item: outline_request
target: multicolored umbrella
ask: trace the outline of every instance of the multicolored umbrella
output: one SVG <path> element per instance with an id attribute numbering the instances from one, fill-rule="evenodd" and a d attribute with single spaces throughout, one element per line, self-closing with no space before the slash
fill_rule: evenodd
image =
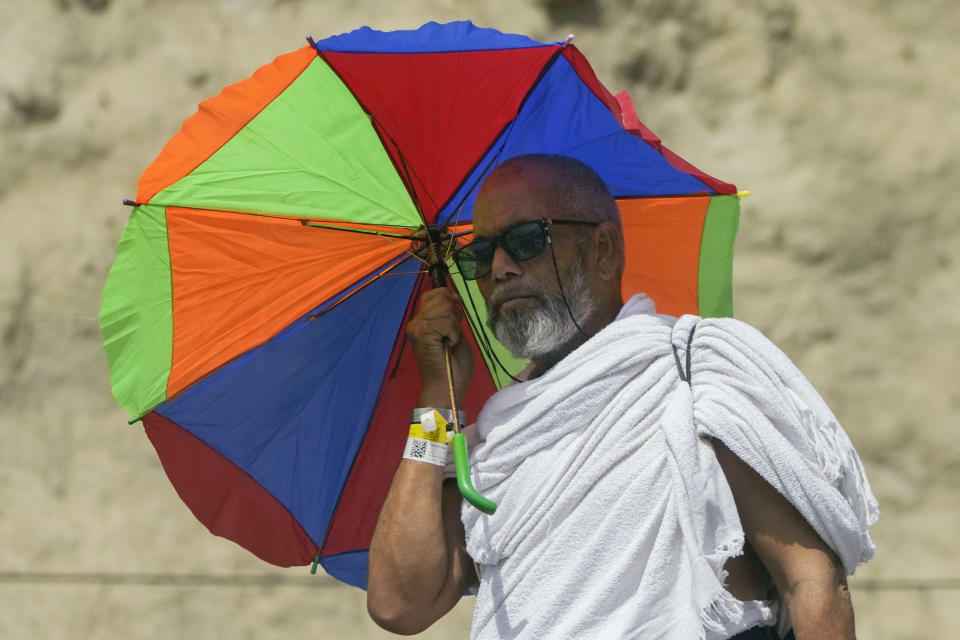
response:
<path id="1" fill-rule="evenodd" d="M 349 584 L 365 586 L 368 542 L 402 450 L 419 387 L 417 367 L 403 330 L 421 293 L 431 285 L 418 259 L 409 253 L 411 238 L 429 227 L 469 236 L 476 187 L 498 162 L 530 152 L 564 153 L 587 162 L 602 175 L 621 207 L 629 256 L 623 293 L 648 292 L 662 313 L 724 315 L 731 313 L 731 252 L 740 209 L 735 187 L 704 174 L 668 150 L 638 119 L 626 93 L 614 96 L 600 84 L 584 57 L 569 41 L 544 43 L 459 22 L 384 33 L 365 28 L 322 40 L 282 56 L 200 105 L 139 179 L 136 199 L 105 287 L 101 323 L 114 394 L 121 405 L 142 422 L 174 487 L 192 511 L 213 533 L 234 540 L 268 562 L 284 566 L 309 564 L 317 555 L 328 573 Z M 466 301 L 466 334 L 479 355 L 465 408 L 474 417 L 487 397 L 523 367 L 486 332 L 482 297 L 453 273 L 453 284 Z"/>

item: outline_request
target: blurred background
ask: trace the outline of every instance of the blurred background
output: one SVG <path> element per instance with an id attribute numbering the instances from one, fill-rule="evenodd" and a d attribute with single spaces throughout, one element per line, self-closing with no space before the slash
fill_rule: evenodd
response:
<path id="1" fill-rule="evenodd" d="M 960 218 L 953 196 L 960 181 L 960 85 L 949 61 L 960 59 L 960 18 L 954 0 L 835 2 L 831 0 L 417 0 L 413 2 L 274 0 L 1 0 L 0 5 L 0 638 L 389 638 L 367 619 L 362 592 L 301 569 L 275 569 L 205 530 L 176 496 L 144 434 L 112 400 L 97 319 L 103 283 L 129 210 L 119 203 L 135 194 L 135 180 L 199 103 L 276 56 L 302 46 L 307 33 L 319 38 L 367 25 L 382 29 L 413 28 L 427 21 L 461 19 L 543 40 L 559 40 L 571 32 L 609 90 L 629 89 L 642 119 L 671 148 L 703 170 L 753 193 L 744 203 L 735 261 L 735 315 L 763 330 L 792 357 L 823 394 L 859 449 L 881 506 L 876 558 L 851 581 L 860 638 L 895 639 L 956 636 L 953 619 L 960 606 L 960 557 L 954 545 L 960 518 L 960 389 L 956 381 L 960 351 Z M 468 598 L 423 638 L 466 638 L 472 604 Z"/>

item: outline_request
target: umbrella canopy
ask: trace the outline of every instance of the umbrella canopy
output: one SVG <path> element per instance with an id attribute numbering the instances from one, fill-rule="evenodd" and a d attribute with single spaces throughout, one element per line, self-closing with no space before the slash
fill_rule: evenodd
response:
<path id="1" fill-rule="evenodd" d="M 443 25 L 430 23 L 414 31 L 380 32 L 365 28 L 319 41 L 280 57 L 201 105 L 139 179 L 137 196 L 104 290 L 101 324 L 115 398 L 143 424 L 174 487 L 193 512 L 213 533 L 232 539 L 265 560 L 283 566 L 309 564 L 316 555 L 327 572 L 348 583 L 365 587 L 368 542 L 405 442 L 408 416 L 420 390 L 416 361 L 402 333 L 421 292 L 431 285 L 418 260 L 409 254 L 410 237 L 427 226 L 469 235 L 477 186 L 498 163 L 523 153 L 560 153 L 583 160 L 599 172 L 621 208 L 628 256 L 623 294 L 646 291 L 662 313 L 731 314 L 731 253 L 740 209 L 735 187 L 702 173 L 670 151 L 640 122 L 626 93 L 614 96 L 600 84 L 583 55 L 568 42 L 544 43 L 459 22 Z M 485 308 L 476 288 L 453 275 L 453 283 L 466 301 L 465 334 L 479 356 L 464 408 L 474 417 L 486 399 L 526 364 L 511 357 L 485 329 Z"/>

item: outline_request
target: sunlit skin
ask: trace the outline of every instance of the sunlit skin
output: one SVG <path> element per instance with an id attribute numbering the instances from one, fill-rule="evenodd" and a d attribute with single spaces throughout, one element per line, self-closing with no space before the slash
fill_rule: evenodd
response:
<path id="1" fill-rule="evenodd" d="M 367 599 L 368 612 L 379 625 L 395 633 L 412 634 L 424 630 L 451 609 L 477 578 L 465 549 L 464 530 L 459 515 L 461 499 L 454 483 L 444 483 L 441 467 L 403 459 L 399 465 L 371 542 Z M 729 592 L 741 600 L 768 598 L 772 581 L 788 606 L 797 640 L 853 638 L 853 611 L 843 571 L 835 555 L 783 497 L 720 443 L 714 443 L 718 459 L 731 487 L 747 537 L 748 553 L 727 562 Z M 462 314 L 457 294 L 448 289 L 434 289 L 423 294 L 418 311 L 406 329 L 417 356 L 423 384 L 418 406 L 450 407 L 443 351 L 445 341 L 450 347 L 459 405 L 462 401 L 473 370 L 473 354 L 460 332 Z M 551 227 L 550 233 L 561 279 L 567 273 L 584 238 L 590 286 L 595 295 L 596 311 L 580 325 L 591 336 L 611 322 L 621 308 L 620 277 L 623 263 L 622 242 L 616 225 L 605 223 L 598 226 Z M 547 206 L 554 183 L 551 174 L 533 165 L 520 175 L 492 176 L 481 189 L 474 209 L 475 236 L 491 238 L 517 222 L 542 218 L 571 218 Z M 503 304 L 519 309 L 535 304 L 529 297 L 515 295 L 518 288 L 558 295 L 557 278 L 548 248 L 537 257 L 517 263 L 498 246 L 490 274 L 476 281 L 487 304 Z M 533 361 L 532 378 L 540 375 L 587 339 L 579 333 L 554 352 Z"/>

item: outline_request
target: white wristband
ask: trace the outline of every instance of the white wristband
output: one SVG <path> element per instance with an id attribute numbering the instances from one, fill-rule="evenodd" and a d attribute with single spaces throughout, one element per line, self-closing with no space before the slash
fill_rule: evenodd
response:
<path id="1" fill-rule="evenodd" d="M 409 437 L 406 444 L 402 458 L 404 459 L 428 463 L 437 466 L 442 467 L 446 466 L 448 454 L 448 445 L 441 443 L 419 438 Z"/>

